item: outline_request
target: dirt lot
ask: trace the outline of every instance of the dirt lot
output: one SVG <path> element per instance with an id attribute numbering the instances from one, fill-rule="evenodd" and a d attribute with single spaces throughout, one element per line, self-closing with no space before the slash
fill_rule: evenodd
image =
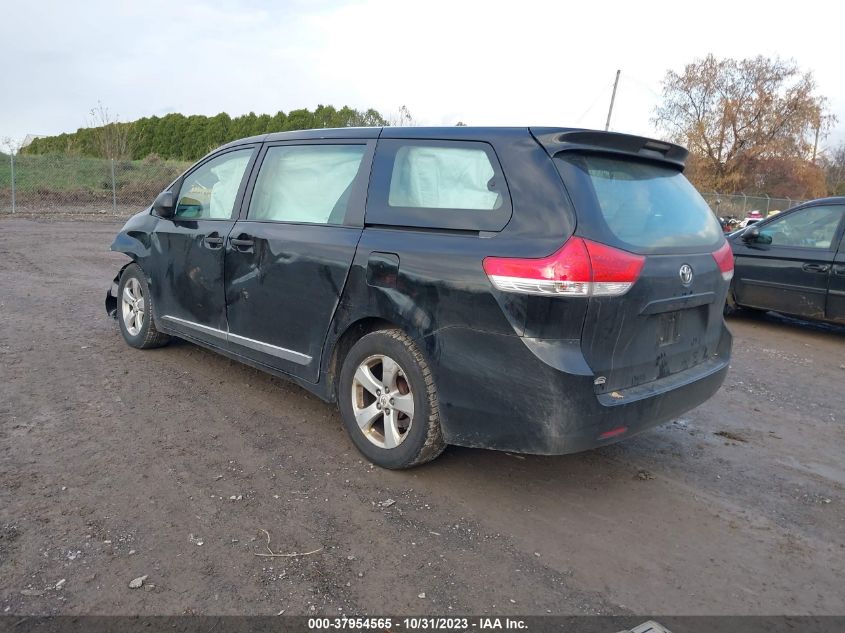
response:
<path id="1" fill-rule="evenodd" d="M 682 418 L 616 446 L 573 456 L 546 458 L 453 448 L 431 465 L 407 472 L 385 472 L 364 463 L 342 432 L 336 411 L 296 387 L 183 342 L 146 353 L 128 348 L 103 310 L 104 293 L 123 256 L 107 251 L 118 225 L 111 222 L 48 223 L 3 218 L 0 229 L 0 613 L 201 614 L 475 613 L 844 614 L 845 561 L 845 331 L 771 316 L 733 318 L 734 362 L 726 385 L 714 399 Z M 298 558 L 267 558 L 263 530 L 268 531 L 274 552 L 319 552 Z M 129 589 L 131 579 L 147 575 L 143 589 Z"/>

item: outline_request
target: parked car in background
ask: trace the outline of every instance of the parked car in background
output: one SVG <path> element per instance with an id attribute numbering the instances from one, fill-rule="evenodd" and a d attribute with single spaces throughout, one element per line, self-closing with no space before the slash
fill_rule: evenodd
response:
<path id="1" fill-rule="evenodd" d="M 764 218 L 761 212 L 757 210 L 753 210 L 747 214 L 746 218 L 739 223 L 739 228 L 744 228 L 750 225 L 758 222 Z"/>
<path id="2" fill-rule="evenodd" d="M 726 314 L 741 308 L 774 311 L 805 318 L 845 323 L 845 245 L 843 239 L 845 208 L 845 196 L 810 201 L 728 236 L 735 258 L 735 273 L 726 305 Z"/>
<path id="3" fill-rule="evenodd" d="M 119 273 L 105 303 L 128 345 L 138 348 L 158 347 L 175 335 L 294 382 L 339 407 L 343 423 L 356 447 L 372 462 L 388 468 L 404 468 L 432 460 L 449 444 L 544 454 L 563 454 L 612 443 L 677 416 L 707 400 L 724 381 L 732 342 L 721 315 L 734 265 L 731 252 L 710 209 L 682 173 L 687 152 L 679 146 L 628 135 L 556 128 L 396 128 L 390 127 L 278 133 L 235 141 L 207 155 L 159 195 L 152 207 L 129 219 L 111 247 L 132 259 Z"/>
<path id="4" fill-rule="evenodd" d="M 727 234 L 731 233 L 739 228 L 740 223 L 737 219 L 730 217 L 720 217 L 719 220 L 723 233 Z"/>

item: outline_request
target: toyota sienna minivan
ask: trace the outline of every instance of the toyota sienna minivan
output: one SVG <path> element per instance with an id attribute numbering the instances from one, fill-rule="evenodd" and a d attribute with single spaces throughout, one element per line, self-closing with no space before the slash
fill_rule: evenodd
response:
<path id="1" fill-rule="evenodd" d="M 713 213 L 682 173 L 687 152 L 679 146 L 636 136 L 566 128 L 406 128 L 386 127 L 277 133 L 232 142 L 207 155 L 160 194 L 150 208 L 130 218 L 111 246 L 132 259 L 115 278 L 105 304 L 129 346 L 152 349 L 177 336 L 291 381 L 339 407 L 342 421 L 356 447 L 371 461 L 386 468 L 406 468 L 432 460 L 449 444 L 540 454 L 564 454 L 613 443 L 684 413 L 711 397 L 725 380 L 732 342 L 722 317 L 734 259 Z"/>

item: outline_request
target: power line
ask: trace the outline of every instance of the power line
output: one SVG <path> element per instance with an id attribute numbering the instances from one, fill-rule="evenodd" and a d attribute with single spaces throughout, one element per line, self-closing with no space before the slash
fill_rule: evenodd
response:
<path id="1" fill-rule="evenodd" d="M 582 114 L 581 116 L 577 118 L 574 124 L 577 125 L 594 109 L 598 102 L 602 99 L 604 95 L 606 90 L 612 86 L 612 83 L 607 83 L 602 87 L 592 103 Z"/>

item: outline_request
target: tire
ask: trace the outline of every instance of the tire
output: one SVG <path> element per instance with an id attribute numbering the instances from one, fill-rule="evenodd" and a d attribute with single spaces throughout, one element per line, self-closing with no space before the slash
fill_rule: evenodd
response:
<path id="1" fill-rule="evenodd" d="M 365 335 L 353 345 L 342 364 L 337 397 L 343 423 L 357 449 L 372 463 L 387 469 L 405 469 L 420 465 L 438 457 L 446 447 L 441 432 L 438 399 L 432 372 L 420 349 L 405 333 L 398 329 L 378 331 Z"/>
<path id="2" fill-rule="evenodd" d="M 138 265 L 133 263 L 126 267 L 121 276 L 118 288 L 117 307 L 116 315 L 122 336 L 129 346 L 140 349 L 149 349 L 163 346 L 170 342 L 170 336 L 157 330 L 153 318 L 153 303 L 146 278 L 142 270 Z"/>
<path id="3" fill-rule="evenodd" d="M 724 316 L 732 316 L 736 314 L 740 309 L 735 300 L 732 288 L 727 295 L 726 302 L 723 311 Z"/>
<path id="4" fill-rule="evenodd" d="M 768 310 L 743 306 L 737 305 L 733 291 L 731 288 L 728 293 L 725 306 L 723 310 L 724 316 L 734 316 L 738 314 L 751 315 L 759 316 L 765 314 Z"/>

